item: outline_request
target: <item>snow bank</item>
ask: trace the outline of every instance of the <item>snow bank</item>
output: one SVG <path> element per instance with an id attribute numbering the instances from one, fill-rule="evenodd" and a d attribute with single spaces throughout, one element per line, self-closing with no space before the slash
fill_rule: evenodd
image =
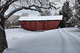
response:
<path id="1" fill-rule="evenodd" d="M 32 16 L 28 17 L 20 17 L 19 21 L 29 21 L 42 20 L 62 20 L 63 15 L 62 17 L 62 15 L 58 15 L 56 16 L 34 16 L 30 17 Z"/>
<path id="2" fill-rule="evenodd" d="M 9 48 L 4 51 L 3 53 L 80 53 L 80 29 L 76 28 L 63 28 L 61 29 L 52 30 L 46 31 L 29 31 L 21 29 L 6 29 L 7 39 Z"/>

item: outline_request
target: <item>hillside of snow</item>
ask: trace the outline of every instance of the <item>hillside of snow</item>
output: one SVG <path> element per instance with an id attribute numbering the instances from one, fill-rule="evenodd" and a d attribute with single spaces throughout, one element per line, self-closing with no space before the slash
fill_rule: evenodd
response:
<path id="1" fill-rule="evenodd" d="M 7 33 L 6 37 L 7 35 L 8 47 L 10 47 L 6 49 L 3 53 L 80 53 L 80 29 L 78 28 L 67 28 L 57 29 L 45 31 L 29 31 L 19 28 L 17 29 L 6 29 L 6 35 Z"/>

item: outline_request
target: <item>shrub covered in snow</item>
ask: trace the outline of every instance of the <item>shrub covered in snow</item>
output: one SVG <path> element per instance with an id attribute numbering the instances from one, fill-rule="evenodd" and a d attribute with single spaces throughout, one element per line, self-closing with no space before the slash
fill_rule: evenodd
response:
<path id="1" fill-rule="evenodd" d="M 18 15 L 12 15 L 5 23 L 5 28 L 12 28 L 17 27 L 21 24 L 19 24 L 18 20 L 20 16 Z"/>

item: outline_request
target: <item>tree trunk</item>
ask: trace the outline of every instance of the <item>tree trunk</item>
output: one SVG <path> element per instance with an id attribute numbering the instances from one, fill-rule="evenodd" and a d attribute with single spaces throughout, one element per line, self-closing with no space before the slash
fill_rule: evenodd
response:
<path id="1" fill-rule="evenodd" d="M 5 32 L 5 19 L 1 19 L 0 24 L 0 53 L 2 53 L 4 50 L 5 49 L 8 47 L 7 44 Z"/>

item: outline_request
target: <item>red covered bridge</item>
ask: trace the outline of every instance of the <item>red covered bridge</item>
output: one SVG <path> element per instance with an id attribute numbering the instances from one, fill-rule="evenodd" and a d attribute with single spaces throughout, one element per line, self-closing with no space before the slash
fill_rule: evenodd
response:
<path id="1" fill-rule="evenodd" d="M 21 17 L 19 20 L 20 23 L 22 27 L 23 28 L 27 30 L 45 30 L 56 29 L 57 28 L 59 24 L 62 19 L 62 15 L 57 15 L 59 16 L 42 16 L 30 17 Z"/>

